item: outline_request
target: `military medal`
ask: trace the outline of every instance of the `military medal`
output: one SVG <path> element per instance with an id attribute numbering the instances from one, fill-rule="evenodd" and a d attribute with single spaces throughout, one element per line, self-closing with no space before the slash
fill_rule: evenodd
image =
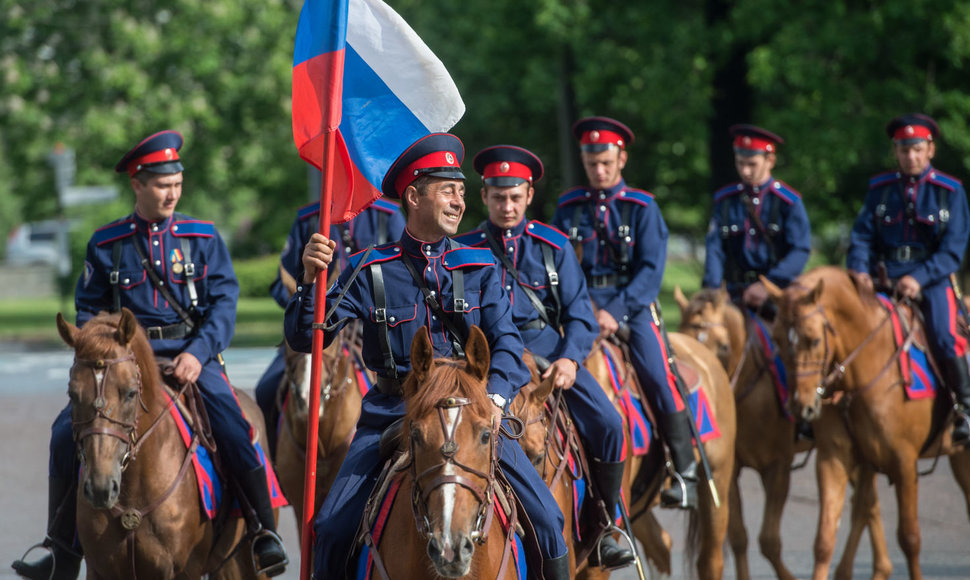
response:
<path id="1" fill-rule="evenodd" d="M 172 271 L 176 274 L 181 274 L 183 271 L 183 266 L 181 262 L 177 262 L 172 265 Z"/>
<path id="2" fill-rule="evenodd" d="M 177 247 L 171 251 L 170 257 L 172 265 L 171 268 L 173 273 L 177 274 L 181 274 L 184 270 L 184 266 L 182 262 L 183 258 L 181 251 Z"/>

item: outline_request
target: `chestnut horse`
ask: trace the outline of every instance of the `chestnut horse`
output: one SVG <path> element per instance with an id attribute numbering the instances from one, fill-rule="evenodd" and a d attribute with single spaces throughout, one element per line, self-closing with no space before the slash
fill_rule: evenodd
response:
<path id="1" fill-rule="evenodd" d="M 833 431 L 815 427 L 818 444 L 817 475 L 821 507 L 816 538 L 814 578 L 826 578 L 848 477 L 856 454 L 861 462 L 888 476 L 896 490 L 899 518 L 897 538 L 906 557 L 910 579 L 922 578 L 919 562 L 920 542 L 917 459 L 941 454 L 950 455 L 951 468 L 970 508 L 970 451 L 952 448 L 949 429 L 934 419 L 934 412 L 944 405 L 945 397 L 909 399 L 905 391 L 905 380 L 899 369 L 897 348 L 889 315 L 870 291 L 860 292 L 842 268 L 822 266 L 800 276 L 785 291 L 762 279 L 780 310 L 773 332 L 794 387 L 790 408 L 806 420 L 824 419 L 822 401 L 838 395 L 844 429 Z"/>
<path id="2" fill-rule="evenodd" d="M 702 469 L 698 469 L 701 479 L 698 488 L 699 503 L 697 509 L 690 511 L 685 552 L 688 558 L 696 561 L 698 576 L 703 580 L 721 578 L 724 564 L 722 548 L 727 531 L 729 507 L 726 501 L 731 485 L 734 470 L 736 426 L 735 404 L 728 377 L 717 356 L 694 338 L 678 333 L 671 333 L 669 337 L 673 355 L 678 362 L 686 363 L 697 372 L 714 418 L 720 430 L 720 436 L 703 444 L 713 472 L 712 476 L 720 505 L 716 505 Z M 625 474 L 624 497 L 630 498 L 632 482 L 637 478 L 640 470 L 647 470 L 638 476 L 648 482 L 647 491 L 630 506 L 634 534 L 645 547 L 648 559 L 665 574 L 670 570 L 669 537 L 649 511 L 658 499 L 658 493 L 666 475 L 663 469 L 657 469 L 649 453 L 644 462 L 627 448 L 629 471 Z M 595 356 L 599 349 L 610 349 L 615 360 L 621 360 L 619 349 L 600 340 L 585 365 L 602 386 L 614 403 L 620 405 L 611 384 L 610 374 L 603 356 Z M 636 381 L 632 366 L 624 361 L 620 366 L 627 384 Z M 650 443 L 653 449 L 661 449 L 661 443 L 656 439 Z"/>
<path id="3" fill-rule="evenodd" d="M 673 294 L 681 310 L 680 331 L 695 337 L 718 355 L 732 379 L 738 417 L 735 478 L 730 495 L 731 515 L 729 523 L 729 539 L 735 559 L 736 577 L 743 580 L 750 577 L 747 555 L 748 538 L 744 524 L 738 477 L 743 466 L 758 471 L 765 494 L 765 501 L 759 540 L 760 552 L 770 562 L 780 580 L 794 580 L 793 576 L 782 561 L 781 518 L 789 492 L 791 465 L 795 453 L 807 451 L 812 447 L 809 442 L 795 442 L 794 423 L 784 417 L 764 350 L 755 333 L 748 333 L 749 324 L 741 310 L 733 304 L 724 289 L 703 289 L 688 300 L 678 286 Z M 853 509 L 867 510 L 874 565 L 873 580 L 889 578 L 891 563 L 886 545 L 878 501 L 873 490 L 874 503 L 855 505 Z M 861 521 L 853 520 L 846 547 L 836 573 L 836 578 L 851 578 L 855 553 L 864 528 Z M 832 424 L 826 431 L 845 429 L 840 421 L 826 421 Z M 866 499 L 871 496 L 855 494 L 853 501 Z"/>
<path id="4" fill-rule="evenodd" d="M 499 412 L 486 393 L 490 355 L 487 341 L 478 326 L 471 326 L 465 350 L 466 359 L 436 358 L 427 332 L 417 332 L 411 347 L 411 370 L 402 386 L 406 412 L 402 429 L 405 447 L 409 455 L 401 483 L 378 543 L 374 560 L 378 578 L 405 579 L 426 579 L 435 575 L 448 578 L 470 577 L 483 580 L 518 578 L 517 569 L 512 560 L 514 521 L 507 533 L 495 512 L 500 488 L 498 476 Z"/>
<path id="5" fill-rule="evenodd" d="M 217 538 L 215 528 L 201 508 L 195 471 L 190 464 L 198 439 L 187 452 L 172 413 L 173 398 L 166 392 L 157 363 L 145 333 L 130 310 L 123 308 L 120 314 L 101 313 L 79 329 L 57 314 L 57 328 L 63 340 L 76 351 L 69 386 L 72 415 L 82 466 L 77 502 L 77 531 L 85 555 L 88 578 L 200 578 L 205 574 L 215 578 L 255 578 L 248 542 L 231 552 L 246 532 L 243 519 L 229 518 Z M 247 417 L 261 435 L 264 431 L 260 412 L 252 400 L 237 392 Z"/>
<path id="6" fill-rule="evenodd" d="M 359 347 L 347 338 L 357 335 L 351 325 L 342 330 L 340 334 L 322 354 L 322 369 L 319 417 L 317 473 L 314 514 L 322 504 L 345 457 L 356 429 L 362 398 L 361 382 L 367 382 L 363 375 L 367 372 L 359 358 Z M 276 455 L 277 475 L 283 491 L 297 514 L 303 514 L 303 503 L 310 380 L 311 355 L 294 351 L 286 345 L 284 378 L 277 397 L 286 401 L 281 404 L 281 430 L 277 444 Z M 298 523 L 298 533 L 302 535 L 302 527 Z"/>

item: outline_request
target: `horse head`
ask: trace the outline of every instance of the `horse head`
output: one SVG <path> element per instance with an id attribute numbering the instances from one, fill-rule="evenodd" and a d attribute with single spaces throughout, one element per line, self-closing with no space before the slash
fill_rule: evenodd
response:
<path id="1" fill-rule="evenodd" d="M 146 410 L 143 400 L 143 390 L 148 382 L 156 380 L 158 372 L 154 369 L 154 358 L 146 336 L 131 311 L 123 308 L 120 314 L 101 313 L 81 328 L 67 322 L 61 314 L 57 314 L 57 328 L 64 342 L 75 349 L 75 360 L 70 372 L 69 393 L 74 436 L 82 466 L 82 489 L 84 498 L 95 508 L 111 508 L 117 503 L 121 486 L 122 473 L 137 452 L 137 432 L 141 411 Z M 150 360 L 152 366 L 143 366 Z"/>
<path id="2" fill-rule="evenodd" d="M 546 404 L 553 391 L 555 375 L 551 375 L 544 380 L 541 379 L 533 357 L 526 349 L 523 359 L 531 374 L 530 384 L 523 386 L 511 404 L 511 413 L 523 422 L 524 428 L 523 434 L 518 440 L 526 455 L 541 475 L 545 476 L 544 470 L 547 456 L 551 414 Z"/>
<path id="3" fill-rule="evenodd" d="M 773 339 L 778 346 L 783 363 L 788 370 L 789 384 L 793 386 L 789 403 L 791 412 L 805 421 L 813 421 L 819 417 L 823 398 L 827 393 L 830 381 L 830 372 L 836 360 L 835 331 L 828 317 L 826 306 L 823 301 L 825 287 L 825 275 L 804 275 L 783 290 L 762 275 L 761 279 L 778 308 L 778 313 L 773 331 Z"/>
<path id="4" fill-rule="evenodd" d="M 730 302 L 727 292 L 723 288 L 711 289 L 702 289 L 688 300 L 678 286 L 674 292 L 674 297 L 681 311 L 681 321 L 678 331 L 694 338 L 715 352 L 725 369 L 732 372 L 739 362 L 743 351 L 746 332 L 743 313 Z"/>
<path id="5" fill-rule="evenodd" d="M 419 331 L 412 342 L 411 353 L 412 370 L 402 386 L 407 408 L 404 427 L 411 456 L 412 504 L 418 529 L 428 538 L 427 553 L 438 574 L 447 578 L 462 577 L 468 573 L 477 543 L 485 543 L 494 497 L 492 489 L 497 461 L 497 442 L 499 423 L 497 409 L 486 396 L 486 384 L 490 361 L 488 344 L 480 329 L 472 326 L 465 350 L 466 360 L 435 359 L 432 345 L 426 332 Z"/>

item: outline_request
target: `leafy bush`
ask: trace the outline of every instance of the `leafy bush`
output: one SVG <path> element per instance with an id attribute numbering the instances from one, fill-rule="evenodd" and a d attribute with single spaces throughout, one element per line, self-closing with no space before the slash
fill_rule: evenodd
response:
<path id="1" fill-rule="evenodd" d="M 243 259 L 234 259 L 233 264 L 236 275 L 240 285 L 240 297 L 261 298 L 269 296 L 269 289 L 276 276 L 279 260 L 278 254 L 272 254 L 253 258 Z"/>

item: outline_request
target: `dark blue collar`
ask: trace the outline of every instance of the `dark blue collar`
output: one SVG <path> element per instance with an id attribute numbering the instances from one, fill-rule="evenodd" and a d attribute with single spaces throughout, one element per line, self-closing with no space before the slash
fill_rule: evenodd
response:
<path id="1" fill-rule="evenodd" d="M 174 219 L 174 214 L 165 219 L 152 221 L 144 218 L 135 211 L 132 215 L 136 224 L 138 231 L 147 232 L 161 232 L 167 230 Z"/>
<path id="2" fill-rule="evenodd" d="M 435 242 L 431 242 L 419 240 L 414 237 L 405 229 L 401 238 L 400 243 L 404 251 L 414 256 L 433 257 L 439 257 L 450 248 L 449 238 L 443 237 Z"/>
<path id="3" fill-rule="evenodd" d="M 486 220 L 486 226 L 491 233 L 498 239 L 505 238 L 509 238 L 521 236 L 525 232 L 525 228 L 527 223 L 527 219 L 523 218 L 517 225 L 511 228 L 500 228 L 491 222 Z"/>

